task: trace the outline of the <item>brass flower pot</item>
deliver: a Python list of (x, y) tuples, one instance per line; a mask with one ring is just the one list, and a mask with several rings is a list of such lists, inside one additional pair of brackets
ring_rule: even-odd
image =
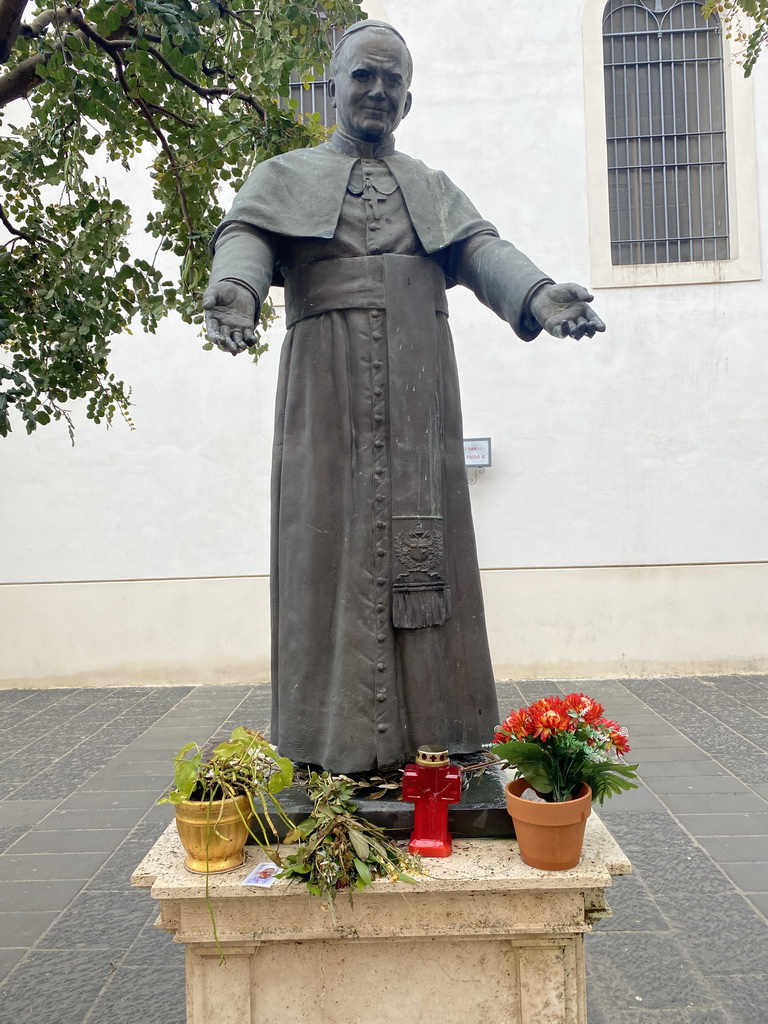
[(239, 867), (245, 860), (244, 850), (252, 811), (248, 795), (243, 794), (236, 797), (211, 802), (201, 801), (184, 801), (176, 806), (176, 825), (182, 845), (187, 852), (185, 867), (191, 871), (201, 873), (220, 873)]
[(567, 870), (576, 866), (580, 861), (587, 818), (591, 814), (592, 790), (587, 784), (583, 783), (575, 799), (562, 802), (541, 802), (522, 799), (522, 794), (532, 786), (524, 779), (518, 779), (509, 783), (505, 789), (507, 809), (513, 821), (520, 854), (524, 862), (530, 866), (547, 871)]

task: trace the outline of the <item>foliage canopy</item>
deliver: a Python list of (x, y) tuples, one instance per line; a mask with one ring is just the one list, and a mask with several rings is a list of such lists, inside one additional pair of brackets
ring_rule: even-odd
[[(209, 270), (208, 238), (224, 212), (218, 201), (219, 185), (240, 186), (255, 163), (284, 151), (317, 143), (325, 132), (316, 115), (298, 122), (287, 101), (292, 72), (308, 83), (329, 59), (328, 29), (361, 19), (360, 0), (87, 0), (52, 8), (43, 0), (0, 0), (0, 120), (0, 237), (0, 401), (0, 436), (8, 433), (16, 416), (29, 431), (64, 416), (72, 435), (70, 402), (87, 398), (87, 416), (109, 423), (118, 410), (127, 417), (131, 391), (108, 368), (112, 340), (137, 320), (151, 333), (170, 310), (177, 310), (186, 323), (201, 324), (200, 301)], [(153, 262), (130, 251), (131, 209), (94, 168), (100, 158), (128, 169), (149, 161), (147, 183), (157, 206), (143, 227), (156, 242), (156, 251), (174, 256), (179, 272), (171, 279)], [(258, 344), (252, 351), (256, 360), (265, 347)]]

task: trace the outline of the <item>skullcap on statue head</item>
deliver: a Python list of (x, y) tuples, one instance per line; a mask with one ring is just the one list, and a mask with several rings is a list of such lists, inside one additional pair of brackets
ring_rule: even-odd
[(331, 62), (331, 75), (335, 76), (339, 66), (341, 51), (345, 43), (353, 34), (365, 29), (369, 29), (378, 32), (388, 31), (395, 35), (402, 43), (406, 54), (406, 64), (408, 85), (412, 81), (413, 61), (404, 37), (391, 25), (382, 21), (369, 19), (357, 22), (345, 30), (334, 50)]

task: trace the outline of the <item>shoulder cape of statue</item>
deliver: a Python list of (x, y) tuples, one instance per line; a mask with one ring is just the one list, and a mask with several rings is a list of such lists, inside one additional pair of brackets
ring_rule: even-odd
[[(213, 237), (212, 248), (219, 233), (226, 224), (237, 221), (281, 235), (295, 237), (332, 238), (336, 229), (346, 188), (355, 158), (340, 153), (325, 143), (310, 149), (294, 150), (267, 160), (257, 166), (238, 193), (232, 207)], [(496, 232), (492, 225), (483, 219), (465, 194), (441, 171), (431, 169), (420, 161), (398, 152), (383, 158), (401, 188), (414, 228), (426, 252), (432, 253), (483, 230)]]

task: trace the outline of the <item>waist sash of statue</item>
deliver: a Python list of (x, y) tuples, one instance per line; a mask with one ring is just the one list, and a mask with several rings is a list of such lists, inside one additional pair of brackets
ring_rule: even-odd
[(418, 628), (444, 624), (450, 615), (450, 594), (445, 571), (443, 512), (443, 459), (444, 451), (438, 322), (436, 314), (448, 315), (444, 271), (429, 258), (389, 254), (378, 256), (331, 259), (295, 269), (285, 277), (286, 318), (289, 327), (303, 319), (334, 310), (353, 309), (381, 309), (387, 314), (381, 329), (386, 332), (388, 361), (388, 395), (392, 526), (391, 535), (392, 584), (392, 617), (395, 628)]

